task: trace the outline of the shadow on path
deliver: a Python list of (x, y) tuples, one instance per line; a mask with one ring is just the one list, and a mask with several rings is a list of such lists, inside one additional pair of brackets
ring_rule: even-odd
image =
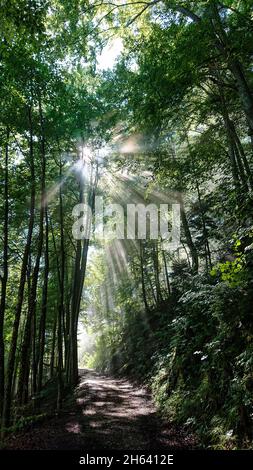
[(66, 403), (60, 416), (51, 418), (42, 423), (38, 423), (25, 432), (20, 432), (9, 438), (5, 448), (10, 449), (75, 449), (84, 451), (86, 449), (93, 450), (108, 449), (123, 450), (188, 449), (196, 447), (196, 441), (193, 436), (161, 419), (158, 415), (149, 395), (145, 389), (133, 386), (126, 379), (116, 379), (101, 375), (89, 370), (80, 370), (80, 383), (76, 391), (76, 403)]

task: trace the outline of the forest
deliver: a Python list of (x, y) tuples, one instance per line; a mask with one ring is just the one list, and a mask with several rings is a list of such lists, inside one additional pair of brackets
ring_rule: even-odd
[[(1, 448), (43, 448), (39, 433), (58, 432), (75, 395), (85, 402), (86, 385), (81, 399), (77, 388), (87, 373), (90, 386), (95, 383), (90, 400), (93, 404), (107, 393), (104, 406), (109, 414), (110, 399), (120, 408), (120, 399), (107, 390), (126, 390), (126, 400), (141, 400), (130, 387), (145, 387), (159, 418), (185, 437), (168, 440), (166, 446), (212, 449), (251, 449), (253, 437), (253, 42), (253, 0), (0, 0), (0, 74), (0, 390)], [(89, 414), (81, 431), (68, 431), (79, 442), (65, 445), (78, 447), (87, 434), (90, 440), (87, 445), (115, 447), (118, 425), (122, 430), (127, 423), (108, 424), (97, 412), (105, 426), (115, 426), (115, 442), (106, 441), (106, 431), (89, 431)], [(127, 207), (149, 207), (140, 223), (133, 211), (134, 233), (126, 235)], [(161, 210), (167, 205), (169, 210), (165, 223), (171, 242), (175, 233), (175, 218), (179, 218), (177, 243), (167, 245), (161, 225)], [(155, 208), (160, 222), (155, 234), (150, 232)], [(51, 438), (57, 448), (64, 448), (65, 435)], [(138, 442), (141, 449), (145, 444), (143, 435)], [(127, 447), (135, 446), (127, 437)], [(154, 428), (149, 419), (146, 427)]]

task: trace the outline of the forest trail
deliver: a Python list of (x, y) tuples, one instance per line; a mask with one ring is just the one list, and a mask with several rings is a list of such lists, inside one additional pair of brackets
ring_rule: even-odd
[(37, 449), (60, 450), (64, 449), (75, 450), (91, 449), (95, 450), (106, 449), (124, 450), (133, 449), (139, 450), (162, 449), (190, 449), (196, 447), (196, 439), (181, 429), (176, 428), (160, 418), (153, 403), (146, 389), (134, 386), (127, 379), (117, 379), (102, 375), (90, 370), (80, 370), (80, 383), (76, 390), (75, 401), (65, 401), (61, 416), (49, 418), (46, 422), (33, 424), (29, 430), (17, 433), (11, 437), (5, 447), (7, 449)]

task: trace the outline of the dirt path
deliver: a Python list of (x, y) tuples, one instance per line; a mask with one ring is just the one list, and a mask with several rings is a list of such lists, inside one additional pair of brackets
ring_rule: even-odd
[(132, 386), (126, 379), (114, 379), (100, 375), (92, 371), (82, 370), (80, 384), (76, 392), (76, 402), (66, 402), (64, 409), (60, 416), (51, 418), (42, 423), (38, 423), (25, 432), (20, 432), (8, 439), (7, 449), (74, 449), (80, 450), (90, 449), (114, 449), (125, 450), (132, 449), (139, 450), (162, 449), (187, 449), (195, 447), (195, 441), (193, 437), (163, 421), (157, 414), (154, 406), (146, 390)]

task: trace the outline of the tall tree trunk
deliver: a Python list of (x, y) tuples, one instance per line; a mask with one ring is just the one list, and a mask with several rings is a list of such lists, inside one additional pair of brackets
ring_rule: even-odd
[(58, 412), (60, 410), (62, 406), (63, 388), (63, 379), (62, 375), (63, 371), (63, 363), (62, 332), (62, 317), (61, 306), (59, 303), (58, 308), (58, 317), (57, 338), (57, 370), (57, 408)]
[[(246, 156), (241, 142), (238, 135), (234, 124), (232, 120), (230, 119), (228, 111), (224, 111), (224, 119), (225, 125), (227, 132), (228, 137), (231, 142), (232, 147), (233, 146), (234, 150), (241, 180), (244, 187), (245, 191), (248, 191), (248, 184), (252, 190), (253, 188), (253, 182), (252, 173)], [(226, 104), (224, 101), (223, 105), (226, 109)]]
[(147, 299), (145, 282), (144, 269), (144, 251), (143, 242), (144, 241), (140, 240), (140, 261), (141, 277), (142, 295), (145, 308), (146, 311), (150, 310), (149, 309), (149, 307)]
[(197, 273), (199, 264), (198, 257), (198, 253), (192, 238), (187, 218), (185, 212), (183, 201), (181, 196), (179, 196), (180, 207), (180, 211), (182, 223), (183, 228), (186, 240), (186, 242), (189, 248), (192, 261), (192, 269), (193, 273)]
[[(215, 39), (215, 45), (219, 52), (221, 52), (236, 82), (238, 95), (240, 99), (248, 124), (250, 136), (253, 137), (253, 94), (245, 75), (242, 65), (236, 56), (232, 51), (233, 47), (231, 47), (228, 36), (222, 23), (220, 15), (217, 6), (219, 3), (215, 0), (213, 0), (208, 4), (207, 9), (208, 9), (207, 13), (210, 19), (211, 25)], [(170, 8), (175, 9), (196, 23), (200, 23), (203, 19), (186, 8), (178, 7), (168, 5)]]
[(213, 0), (210, 4), (211, 24), (212, 22), (213, 29), (217, 39), (217, 48), (222, 52), (230, 70), (233, 75), (237, 85), (238, 94), (249, 125), (251, 136), (253, 133), (253, 95), (249, 85), (246, 78), (242, 65), (233, 52), (226, 32), (224, 28), (220, 17), (219, 12), (217, 7), (218, 3), (216, 0)]
[(81, 240), (77, 240), (77, 246), (75, 258), (75, 262), (73, 272), (73, 283), (71, 305), (71, 311), (69, 337), (69, 342), (68, 346), (69, 350), (68, 357), (68, 382), (71, 386), (75, 384), (76, 379), (74, 371), (75, 367), (74, 365), (77, 359), (76, 354), (75, 326), (76, 308), (77, 292), (78, 288), (80, 265), (81, 255), (81, 251), (82, 247), (81, 244)]
[(252, 189), (252, 177), (250, 169), (245, 155), (242, 146), (236, 133), (235, 127), (229, 117), (227, 111), (224, 111), (224, 124), (226, 129), (228, 145), (230, 161), (231, 161), (232, 172), (234, 183), (235, 189), (237, 193), (238, 199), (240, 199), (242, 195), (241, 192), (241, 184), (245, 193), (249, 191), (248, 183)]
[(53, 330), (52, 345), (51, 351), (50, 366), (50, 379), (53, 379), (54, 375), (55, 354), (55, 352), (56, 337), (57, 323), (57, 315), (55, 315), (53, 326)]
[(39, 334), (39, 341), (38, 364), (38, 372), (37, 387), (39, 393), (42, 387), (43, 377), (43, 366), (45, 343), (46, 320), (47, 310), (47, 303), (48, 285), (49, 263), (49, 252), (48, 239), (49, 233), (48, 218), (48, 214), (47, 207), (45, 207), (45, 248), (44, 259), (45, 263), (44, 270), (44, 278), (42, 298), (41, 313), (40, 319)]
[(161, 249), (163, 262), (164, 266), (165, 277), (167, 290), (170, 295), (171, 293), (170, 281), (169, 279), (167, 263), (166, 257), (164, 249)]
[(4, 399), (3, 419), (2, 422), (4, 427), (8, 427), (10, 422), (11, 399), (12, 393), (13, 376), (14, 370), (16, 351), (18, 336), (21, 313), (23, 304), (24, 290), (26, 279), (27, 264), (31, 245), (34, 224), (35, 210), (35, 177), (34, 160), (33, 137), (32, 110), (30, 106), (28, 109), (28, 115), (30, 132), (29, 147), (30, 147), (29, 154), (29, 159), (31, 182), (30, 214), (25, 248), (24, 250), (21, 269), (17, 301), (11, 339), (8, 361)]
[(4, 216), (3, 239), (3, 274), (1, 278), (1, 289), (0, 312), (0, 417), (2, 416), (2, 412), (4, 397), (4, 389), (5, 367), (5, 359), (4, 336), (4, 321), (6, 302), (6, 294), (8, 278), (8, 234), (9, 212), (9, 176), (8, 172), (9, 142), (9, 130), (7, 129), (6, 141), (5, 148), (5, 159), (4, 202)]
[(159, 267), (158, 246), (158, 241), (154, 240), (153, 243), (152, 247), (153, 255), (154, 276), (155, 278), (155, 286), (157, 298), (157, 304), (159, 304), (163, 301), (162, 297), (160, 285)]
[(60, 255), (61, 260), (60, 265), (60, 304), (62, 319), (63, 333), (64, 331), (65, 347), (66, 345), (66, 341), (65, 320), (65, 308), (64, 304), (65, 292), (64, 290), (65, 286), (65, 253), (64, 230), (64, 219), (63, 206), (62, 183), (62, 163), (60, 163), (60, 188), (59, 192), (60, 210)]
[[(60, 299), (58, 313), (58, 328), (57, 333), (58, 355), (58, 385), (57, 408), (58, 410), (61, 409), (62, 403), (63, 379), (62, 377), (63, 363), (63, 346), (62, 335), (65, 330), (64, 325), (64, 296), (65, 274), (65, 257), (64, 234), (64, 223), (63, 208), (62, 185), (62, 163), (60, 160), (60, 189), (59, 193), (60, 209), (60, 269), (60, 280), (59, 278), (60, 286)], [(66, 348), (66, 342), (65, 345)]]
[[(82, 252), (82, 240), (77, 240), (76, 246), (76, 250), (74, 266), (73, 271), (72, 292), (70, 316), (69, 333), (69, 342), (68, 346), (69, 350), (68, 355), (68, 381), (69, 385), (75, 385), (77, 380), (76, 373), (77, 352), (75, 326), (76, 322), (77, 302), (78, 293), (80, 280), (80, 268)], [(79, 185), (80, 185), (79, 194), (79, 203), (84, 203), (84, 193), (83, 182), (84, 181), (80, 180)], [(84, 239), (83, 243), (86, 241)]]
[[(84, 282), (86, 270), (87, 259), (89, 244), (89, 239), (91, 228), (91, 220), (88, 216), (86, 230), (87, 238), (83, 240), (82, 245), (80, 240), (77, 241), (77, 249), (75, 261), (71, 310), (71, 312), (69, 342), (69, 364), (70, 362), (69, 371), (69, 378), (68, 380), (71, 385), (75, 385), (78, 380), (78, 349), (77, 336), (78, 320)], [(94, 213), (95, 203), (95, 196), (98, 179), (98, 165), (96, 164), (94, 180), (91, 173), (90, 186), (88, 192), (88, 203), (92, 214)], [(80, 202), (83, 202), (83, 181), (80, 181)]]
[(253, 177), (247, 158), (244, 151), (243, 146), (237, 133), (234, 125), (231, 120), (231, 122), (233, 126), (233, 133), (236, 144), (240, 155), (244, 165), (245, 170), (249, 183), (251, 190), (253, 190)]
[(61, 268), (57, 252), (57, 248), (55, 240), (54, 231), (52, 223), (50, 218), (50, 223), (53, 242), (55, 254), (57, 269), (57, 274), (60, 296), (60, 300), (57, 304), (56, 311), (56, 316), (53, 335), (53, 340), (51, 360), (50, 371), (50, 376), (52, 379), (54, 366), (55, 356), (55, 345), (57, 345), (57, 409), (60, 410), (62, 405), (63, 382), (62, 378), (63, 360), (62, 335), (62, 322), (61, 299), (61, 287), (62, 289), (61, 280)]
[(66, 377), (68, 377), (69, 371), (69, 343), (70, 327), (71, 309), (70, 311), (71, 295), (71, 286), (69, 278), (69, 272), (67, 260), (67, 256), (66, 258), (66, 262), (65, 283), (65, 291), (64, 293), (65, 299), (64, 303), (65, 307), (65, 320), (66, 318), (65, 327), (65, 359), (64, 357), (65, 363)]
[(211, 254), (209, 242), (207, 229), (206, 226), (206, 221), (202, 203), (200, 192), (199, 184), (196, 178), (196, 184), (198, 197), (199, 207), (201, 216), (203, 235), (205, 247), (205, 255), (206, 265), (206, 269), (212, 268)]
[[(36, 394), (36, 369), (35, 356), (36, 334), (36, 318), (37, 288), (41, 257), (42, 255), (44, 236), (45, 188), (45, 175), (46, 169), (45, 146), (45, 142), (41, 104), (39, 99), (39, 109), (41, 129), (41, 187), (40, 210), (38, 245), (36, 260), (32, 278), (31, 292), (28, 305), (28, 309), (25, 330), (21, 353), (21, 358), (19, 379), (17, 396), (20, 403), (24, 403), (27, 394), (29, 375), (30, 361), (31, 345), (32, 346), (33, 368), (32, 367), (33, 375), (33, 393)], [(32, 338), (32, 345), (31, 342), (31, 336)]]

